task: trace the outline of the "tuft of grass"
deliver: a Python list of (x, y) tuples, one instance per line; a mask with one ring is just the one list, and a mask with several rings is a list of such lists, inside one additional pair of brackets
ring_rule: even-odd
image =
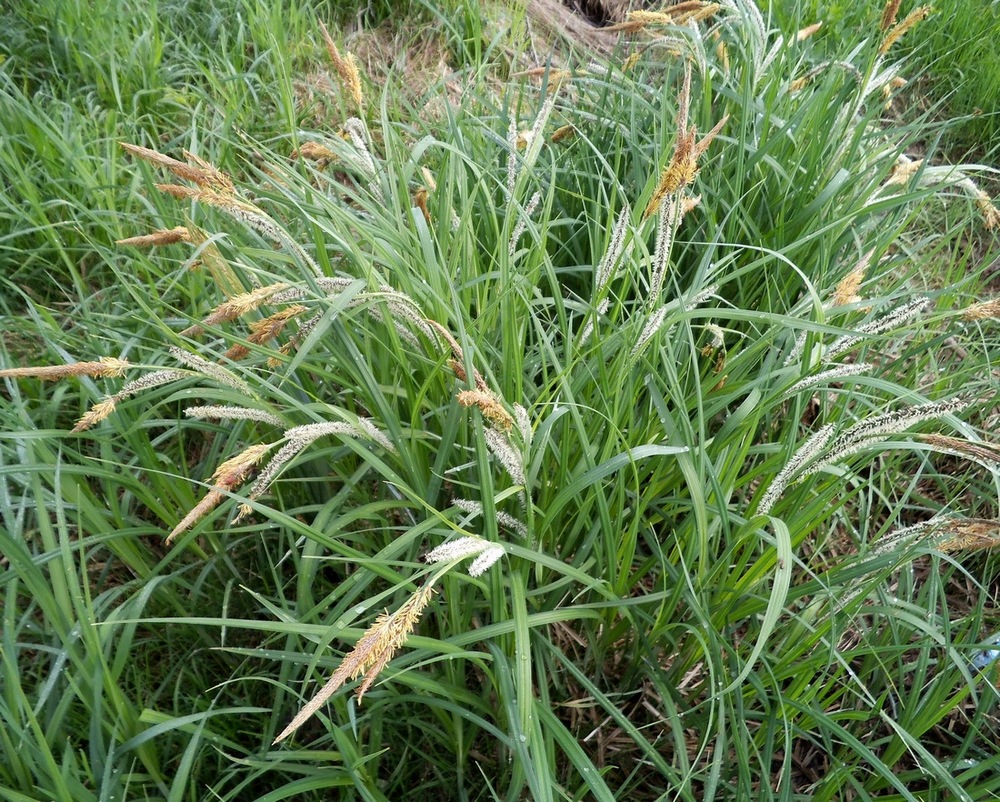
[[(0, 455), (3, 574), (1, 786), (46, 798), (343, 798), (586, 799), (985, 798), (997, 792), (995, 635), (997, 470), (990, 363), (996, 335), (984, 260), (961, 255), (966, 236), (991, 224), (995, 210), (975, 167), (906, 157), (931, 120), (894, 123), (882, 113), (897, 62), (870, 43), (818, 61), (793, 29), (774, 30), (753, 3), (737, 0), (696, 21), (634, 17), (612, 57), (556, 70), (533, 63), (517, 27), (493, 34), (474, 9), (439, 8), (463, 72), (429, 84), (416, 101), (404, 77), (342, 96), (334, 129), (306, 130), (314, 110), (297, 105), (289, 52), (315, 47), (347, 85), (350, 45), (300, 11), (267, 34), (291, 37), (258, 55), (252, 73), (271, 76), (263, 103), (246, 106), (252, 81), (193, 71), (195, 88), (221, 105), (191, 114), (185, 137), (112, 143), (89, 170), (113, 170), (127, 192), (117, 214), (84, 215), (90, 196), (71, 194), (107, 287), (95, 295), (68, 248), (60, 274), (78, 296), (60, 307), (8, 285), (5, 349)], [(245, 43), (276, 21), (263, 10), (224, 35)], [(52, 201), (31, 169), (15, 185), (36, 188), (35, 219)], [(242, 54), (224, 48), (213, 64), (238, 64)], [(32, 122), (27, 105), (14, 103), (17, 126)]]

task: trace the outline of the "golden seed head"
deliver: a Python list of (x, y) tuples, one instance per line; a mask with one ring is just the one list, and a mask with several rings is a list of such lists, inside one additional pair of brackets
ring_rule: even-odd
[(363, 102), (363, 95), (359, 69), (355, 58), (352, 53), (347, 53), (346, 57), (342, 57), (325, 25), (320, 21), (320, 28), (328, 54), (341, 83), (355, 104), (360, 108)]
[(567, 141), (575, 138), (577, 132), (574, 126), (570, 124), (567, 124), (556, 129), (551, 135), (550, 140), (553, 143), (557, 143), (563, 141)]
[(395, 612), (381, 614), (356, 644), (354, 648), (343, 660), (328, 682), (299, 712), (275, 740), (275, 744), (285, 739), (300, 727), (349, 679), (364, 673), (365, 678), (358, 690), (359, 701), (417, 624), (433, 593), (433, 584), (429, 582), (420, 588)]
[(976, 205), (983, 217), (986, 228), (990, 230), (997, 229), (1000, 225), (1000, 210), (995, 206), (990, 197), (984, 190), (977, 190), (976, 197)]
[(291, 154), (293, 158), (300, 158), (327, 164), (334, 161), (338, 158), (336, 154), (324, 145), (313, 142), (305, 142)]
[(884, 55), (892, 46), (896, 42), (909, 30), (929, 15), (932, 9), (929, 5), (925, 5), (919, 7), (910, 13), (904, 20), (893, 27), (886, 35), (878, 51), (880, 55)]
[(118, 240), (115, 244), (138, 247), (153, 247), (191, 241), (189, 230), (185, 227), (179, 226), (174, 228), (157, 230), (149, 234)]
[(800, 42), (809, 38), (819, 31), (822, 26), (822, 22), (818, 22), (803, 28), (796, 33), (796, 41)]
[(90, 410), (81, 417), (73, 428), (71, 432), (81, 432), (86, 430), (110, 416), (114, 411), (116, 407), (116, 401), (113, 397), (109, 397), (93, 405)]
[(213, 482), (220, 488), (229, 489), (241, 483), (249, 473), (261, 460), (274, 445), (267, 443), (252, 445), (242, 452), (219, 465), (212, 477)]
[(213, 188), (228, 193), (232, 193), (234, 188), (232, 181), (229, 176), (206, 161), (185, 151), (185, 157), (195, 162), (197, 166), (192, 166), (151, 149), (126, 143), (120, 142), (121, 147), (134, 156), (156, 165), (166, 168), (179, 178), (191, 181), (201, 187)]
[(1000, 299), (995, 299), (988, 301), (975, 304), (968, 307), (963, 311), (962, 315), (965, 320), (972, 321), (995, 318), (1000, 317)]
[(506, 431), (510, 431), (514, 424), (514, 420), (496, 396), (490, 392), (477, 389), (458, 392), (457, 399), (459, 404), (465, 407), (477, 406), (484, 417), (494, 425)]
[(427, 202), (428, 198), (428, 191), (426, 187), (421, 186), (414, 192), (414, 204), (421, 212), (427, 224), (430, 225), (432, 221)]
[(911, 177), (917, 173), (924, 163), (923, 159), (912, 160), (908, 159), (900, 159), (894, 166), (889, 176), (886, 181), (886, 186), (899, 185), (904, 185), (908, 183)]
[(1000, 545), (1000, 521), (989, 519), (955, 519), (947, 522), (943, 528), (948, 537), (937, 544), (939, 550), (946, 552), (969, 550), (981, 550), (995, 547)]
[(879, 26), (879, 30), (883, 32), (887, 31), (895, 22), (898, 11), (901, 4), (901, 0), (888, 0), (885, 4)]

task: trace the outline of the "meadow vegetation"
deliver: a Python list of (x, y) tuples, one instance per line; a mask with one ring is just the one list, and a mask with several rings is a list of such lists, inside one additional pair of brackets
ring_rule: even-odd
[(345, 9), (324, 3), (187, 2), (61, 3), (14, 3), (1, 20), (10, 35), (0, 73), (0, 310), (4, 314), (0, 412), (0, 798), (12, 800), (629, 799), (983, 800), (1000, 794), (997, 637), (1000, 448), (993, 365), (999, 309), (990, 275), (1000, 214), (989, 193), (988, 143), (978, 164), (952, 164), (937, 109), (896, 114), (903, 71), (944, 61), (954, 45), (933, 38), (920, 62), (898, 48), (934, 21), (905, 6), (817, 43), (806, 13), (766, 15), (750, 0), (687, 4), (623, 19), (609, 55), (555, 48), (556, 61), (538, 61), (537, 32), (517, 6), (414, 3), (411, 28), (385, 29), (377, 4), (359, 34)]

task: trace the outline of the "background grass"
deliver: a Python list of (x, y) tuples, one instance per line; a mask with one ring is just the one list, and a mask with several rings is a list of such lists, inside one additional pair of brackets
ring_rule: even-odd
[[(364, 147), (338, 133), (353, 109), (336, 87), (307, 79), (326, 66), (316, 24), (336, 11), (323, 5), (136, 5), (130, 21), (95, 8), (15, 6), (6, 20), (26, 41), (1, 66), (3, 122), (5, 337), (8, 364), (64, 364), (108, 354), (133, 360), (132, 378), (176, 362), (168, 345), (221, 362), (244, 390), (199, 373), (128, 399), (91, 433), (67, 434), (77, 418), (121, 380), (5, 381), (0, 444), (3, 620), (0, 791), (8, 799), (362, 798), (551, 799), (986, 799), (997, 794), (997, 668), (969, 668), (996, 631), (997, 562), (990, 551), (951, 553), (931, 534), (885, 547), (887, 533), (938, 516), (996, 521), (996, 472), (914, 435), (938, 431), (985, 450), (993, 444), (993, 321), (964, 321), (960, 310), (987, 297), (992, 244), (970, 191), (945, 161), (938, 117), (887, 115), (877, 79), (889, 65), (845, 23), (842, 41), (793, 42), (794, 25), (765, 23), (747, 3), (732, 4), (713, 25), (665, 31), (678, 41), (623, 45), (604, 62), (571, 61), (573, 79), (516, 77), (533, 60), (527, 27), (515, 11), (427, 6), (418, 12), (443, 30), (452, 74), (400, 72), (365, 84)], [(361, 703), (343, 690), (285, 744), (270, 743), (383, 609), (396, 610), (430, 572), (423, 555), (450, 538), (472, 534), (505, 544), (505, 557), (480, 579), (451, 568), (413, 636)], [(207, 491), (218, 465), (252, 443), (278, 441), (289, 426), (370, 417), (396, 450), (347, 436), (320, 439), (288, 466), (246, 522), (230, 522), (244, 487), (168, 547), (164, 537)], [(657, 287), (657, 219), (642, 214), (675, 144), (684, 59), (694, 63), (690, 118), (702, 133), (729, 114), (692, 187), (702, 201), (681, 223)], [(152, 188), (171, 176), (121, 154), (117, 141), (137, 141), (180, 159), (185, 149), (220, 166), (298, 247), (280, 247), (212, 205), (175, 201)], [(302, 288), (302, 336), (294, 350), (249, 341), (247, 323), (278, 310), (269, 306), (195, 336), (181, 333), (226, 298), (209, 268), (223, 265), (244, 289), (280, 281)], [(963, 397), (965, 409), (882, 437), (790, 485), (765, 514), (761, 503), (805, 441), (825, 424), (839, 435), (885, 411)], [(490, 420), (454, 401), (467, 385), (448, 364), (450, 350), (401, 312), (399, 295), (455, 336), (466, 376), (476, 370), (507, 412), (525, 409), (531, 432), (508, 435), (525, 471), (522, 488), (487, 445)], [(212, 242), (146, 251), (114, 245), (114, 240), (176, 225), (199, 226)], [(283, 424), (189, 420), (182, 411), (197, 402), (265, 408)], [(824, 379), (826, 349), (841, 336), (861, 337), (838, 363), (871, 362), (868, 374)], [(863, 329), (917, 296), (929, 298), (922, 313), (873, 335)], [(831, 305), (835, 287), (872, 251), (859, 299)], [(900, 156), (920, 149), (928, 161), (904, 185), (887, 185)], [(625, 249), (609, 282), (595, 280), (621, 219)], [(338, 157), (327, 168), (290, 157), (305, 141), (324, 145)], [(833, 53), (858, 71), (825, 69), (798, 93), (789, 85)], [(326, 294), (309, 265), (352, 281)], [(522, 519), (529, 533), (522, 540), (494, 511)], [(245, 361), (222, 356), (233, 342), (250, 347)], [(577, 136), (558, 144), (545, 137), (566, 124)], [(481, 503), (482, 516), (452, 506), (461, 497)], [(519, 150), (509, 131), (541, 133)], [(414, 200), (426, 188), (427, 217)]]

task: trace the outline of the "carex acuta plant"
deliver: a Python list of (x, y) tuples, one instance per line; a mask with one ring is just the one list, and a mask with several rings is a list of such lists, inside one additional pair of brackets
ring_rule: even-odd
[[(870, 645), (848, 638), (851, 617), (914, 543), (949, 554), (994, 547), (996, 515), (934, 508), (913, 478), (940, 456), (996, 473), (1000, 449), (975, 433), (981, 385), (928, 367), (949, 326), (992, 326), (996, 301), (945, 309), (940, 290), (916, 289), (895, 249), (911, 254), (908, 229), (935, 188), (973, 189), (904, 155), (907, 136), (878, 127), (893, 45), (852, 52), (850, 71), (808, 61), (809, 31), (778, 34), (751, 0), (695, 1), (629, 14), (614, 29), (622, 47), (602, 63), (539, 66), (518, 53), (500, 79), (484, 65), (439, 89), (449, 101), (394, 118), (357, 59), (323, 27), (314, 44), (329, 62), (340, 125), (251, 151), (247, 175), (230, 174), (191, 152), (126, 145), (124, 151), (156, 174), (148, 193), (166, 193), (164, 219), (119, 241), (120, 253), (152, 248), (148, 263), (185, 254), (168, 287), (197, 284), (185, 303), (143, 299), (163, 340), (64, 366), (10, 367), (3, 378), (80, 381), (92, 404), (64, 420), (73, 438), (100, 446), (126, 436), (153, 456), (122, 465), (132, 488), (171, 471), (184, 492), (141, 512), (156, 560), (200, 577), (190, 597), (223, 573), (224, 603), (247, 612), (222, 616), (221, 656), (236, 655), (219, 699), (253, 679), (275, 689), (235, 772), (295, 770), (294, 784), (332, 773), (370, 799), (423, 795), (617, 799), (841, 796), (855, 775), (796, 768), (821, 742), (831, 761), (878, 779), (870, 796), (899, 789), (875, 700), (904, 686), (873, 655), (885, 633), (865, 618)], [(825, 551), (828, 532), (847, 532), (854, 550)], [(250, 645), (231, 641), (239, 628), (267, 634)], [(238, 738), (210, 742), (227, 760)], [(889, 20), (879, 38), (906, 34)]]

